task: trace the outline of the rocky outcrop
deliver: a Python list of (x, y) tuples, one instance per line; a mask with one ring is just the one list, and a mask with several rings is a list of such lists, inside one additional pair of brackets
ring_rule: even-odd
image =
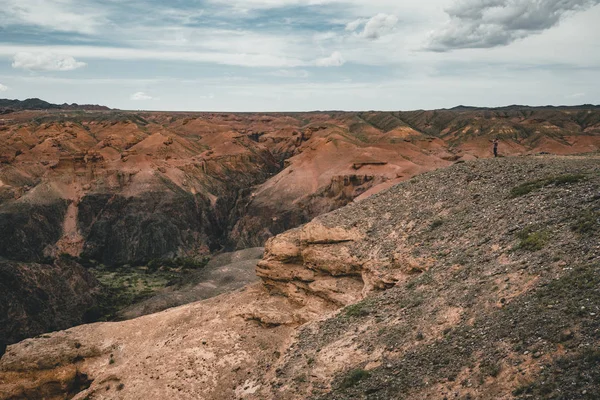
[(84, 268), (74, 262), (63, 259), (50, 265), (46, 264), (27, 263), (7, 261), (0, 261), (0, 353), (4, 353), (5, 347), (18, 341), (44, 333), (64, 329), (76, 325), (87, 322), (87, 312), (96, 305), (98, 292), (98, 283)]
[(386, 289), (392, 287), (410, 275), (428, 268), (426, 260), (401, 258), (397, 255), (382, 257), (379, 253), (361, 254), (358, 249), (368, 234), (356, 227), (348, 228), (325, 226), (318, 218), (300, 228), (294, 229), (270, 239), (267, 243), (265, 255), (257, 267), (257, 274), (271, 293), (285, 296), (294, 304), (301, 308), (297, 315), (304, 321), (312, 319), (328, 310), (333, 310), (357, 302), (373, 291)]

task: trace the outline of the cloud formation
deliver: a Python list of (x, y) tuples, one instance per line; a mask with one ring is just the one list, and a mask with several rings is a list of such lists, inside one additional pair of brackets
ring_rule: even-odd
[(8, 90), (8, 87), (0, 83), (0, 92), (4, 92)]
[(316, 66), (325, 67), (337, 67), (341, 66), (345, 64), (345, 61), (342, 55), (339, 51), (334, 51), (331, 56), (319, 59), (315, 61)]
[(380, 13), (367, 20), (363, 19), (357, 19), (347, 24), (345, 29), (348, 31), (355, 32), (364, 24), (364, 27), (362, 31), (358, 33), (360, 37), (371, 40), (375, 40), (386, 34), (390, 33), (398, 23), (398, 18), (394, 15)]
[(446, 10), (451, 20), (441, 29), (433, 33), (428, 46), (429, 50), (438, 51), (447, 51), (455, 49), (472, 48), (488, 48), (507, 45), (515, 41), (551, 28), (557, 25), (562, 19), (570, 14), (585, 10), (600, 3), (600, 0), (458, 0), (454, 5)]
[(37, 70), (42, 71), (69, 71), (84, 67), (88, 64), (78, 61), (74, 57), (70, 56), (46, 52), (41, 53), (19, 52), (13, 58), (12, 67), (16, 69), (24, 69), (33, 71)]
[(283, 69), (272, 72), (271, 75), (284, 78), (306, 78), (310, 75), (308, 71), (300, 69)]
[(136, 101), (152, 100), (155, 98), (149, 95), (144, 92), (136, 92), (130, 96), (130, 99)]
[(348, 23), (345, 28), (348, 31), (353, 32), (357, 30), (360, 26), (364, 24), (367, 20), (360, 18), (361, 19), (357, 19)]
[(64, 32), (74, 32), (84, 34), (91, 34), (97, 31), (98, 27), (105, 22), (104, 11), (96, 4), (92, 1), (84, 0), (4, 0), (0, 9), (0, 25), (15, 25), (22, 24), (41, 27), (55, 31)]
[(374, 40), (392, 31), (398, 22), (398, 18), (394, 15), (380, 13), (373, 17), (366, 23), (363, 32), (359, 35), (367, 39)]

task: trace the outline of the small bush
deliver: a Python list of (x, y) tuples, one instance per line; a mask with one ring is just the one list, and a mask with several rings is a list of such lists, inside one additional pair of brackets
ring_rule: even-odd
[(550, 185), (562, 185), (576, 183), (586, 178), (584, 174), (569, 174), (555, 177), (551, 177), (527, 182), (515, 187), (511, 191), (511, 198), (515, 198), (520, 197), (534, 191)]
[(349, 388), (354, 386), (363, 380), (369, 378), (371, 374), (367, 371), (362, 369), (354, 369), (348, 373), (341, 383), (341, 388)]
[(432, 222), (429, 227), (429, 230), (434, 230), (440, 227), (444, 224), (444, 221), (440, 219), (439, 219)]
[(481, 365), (480, 369), (483, 375), (486, 376), (494, 377), (494, 378), (498, 376), (501, 370), (501, 366), (497, 363), (493, 362), (486, 362)]
[(371, 311), (370, 306), (367, 302), (363, 301), (346, 307), (344, 311), (344, 315), (348, 317), (363, 317), (369, 315)]
[(538, 251), (544, 248), (549, 238), (549, 233), (546, 231), (535, 231), (531, 228), (526, 228), (517, 234), (517, 236), (520, 240), (520, 242), (516, 248), (531, 251)]
[(572, 231), (582, 235), (586, 234), (590, 234), (598, 230), (600, 223), (600, 213), (589, 211), (587, 211), (578, 216), (577, 220), (571, 227)]

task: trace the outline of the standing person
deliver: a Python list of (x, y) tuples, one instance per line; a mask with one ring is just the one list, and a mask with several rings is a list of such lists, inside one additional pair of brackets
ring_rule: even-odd
[(498, 140), (496, 137), (493, 142), (493, 149), (494, 157), (498, 157)]

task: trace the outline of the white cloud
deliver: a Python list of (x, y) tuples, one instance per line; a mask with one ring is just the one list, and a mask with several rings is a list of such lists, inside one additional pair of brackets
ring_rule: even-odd
[(455, 4), (446, 10), (450, 18), (446, 25), (432, 34), (429, 45), (429, 49), (435, 51), (447, 51), (455, 49), (472, 48), (488, 48), (507, 45), (516, 41), (552, 28), (559, 24), (562, 19), (574, 13), (586, 10), (595, 5), (600, 4), (600, 0), (456, 0)]
[[(9, 55), (25, 48), (31, 53), (48, 51), (54, 54), (63, 53), (69, 53), (76, 57), (81, 57), (97, 59), (124, 60), (157, 60), (174, 61), (203, 62), (227, 65), (236, 65), (250, 67), (294, 67), (311, 64), (309, 61), (304, 61), (284, 55), (270, 54), (255, 54), (208, 51), (197, 51), (193, 49), (186, 51), (171, 51), (167, 49), (156, 49), (84, 46), (28, 46), (0, 45), (0, 55)], [(76, 65), (78, 67), (85, 66), (84, 62)]]
[(337, 67), (341, 66), (345, 64), (345, 61), (342, 55), (339, 51), (335, 51), (328, 57), (318, 59), (315, 63), (317, 66), (324, 67)]
[(398, 18), (394, 15), (380, 13), (370, 19), (365, 25), (364, 30), (360, 34), (360, 36), (370, 40), (374, 40), (386, 34), (391, 32), (398, 23)]
[(0, 84), (0, 92), (4, 92), (8, 90), (8, 87), (2, 84)]
[(18, 69), (51, 71), (69, 71), (84, 67), (88, 64), (78, 61), (74, 57), (70, 56), (46, 52), (38, 53), (24, 52), (20, 52), (13, 56), (12, 68)]
[(64, 32), (75, 32), (85, 34), (91, 34), (96, 32), (99, 26), (105, 22), (105, 11), (99, 8), (98, 5), (86, 0), (20, 0), (16, 1), (1, 1), (2, 6), (0, 9), (0, 25), (11, 25), (22, 24), (42, 27), (50, 30)]
[(306, 78), (310, 75), (308, 71), (300, 69), (283, 69), (272, 72), (271, 75), (279, 77), (288, 78)]
[(353, 32), (357, 30), (360, 26), (366, 22), (366, 20), (361, 18), (348, 23), (345, 28), (348, 31)]
[(135, 101), (154, 100), (155, 98), (149, 95), (144, 92), (136, 92), (130, 96), (130, 99)]

